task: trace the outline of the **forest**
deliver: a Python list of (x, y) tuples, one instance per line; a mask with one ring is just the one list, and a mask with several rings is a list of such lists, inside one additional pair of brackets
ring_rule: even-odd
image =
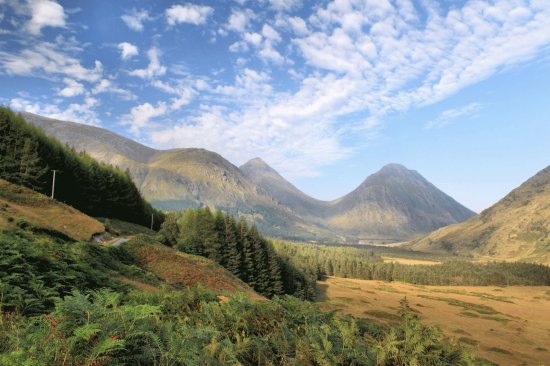
[(191, 208), (181, 213), (168, 213), (159, 233), (163, 236), (164, 243), (187, 253), (206, 257), (221, 265), (233, 274), (251, 286), (254, 290), (263, 295), (270, 298), (275, 295), (288, 294), (306, 300), (313, 300), (316, 294), (315, 285), (316, 277), (307, 276), (288, 259), (283, 260), (275, 251), (271, 243), (259, 233), (255, 225), (250, 226), (242, 217), (238, 222), (233, 216), (220, 211), (212, 212), (209, 207), (195, 209)]
[(52, 187), (52, 170), (57, 170), (55, 185), (55, 199), (70, 205), (91, 216), (100, 217), (111, 217), (143, 225), (150, 226), (152, 214), (154, 226), (157, 230), (163, 220), (164, 214), (151, 206), (141, 195), (128, 173), (109, 165), (98, 162), (84, 152), (78, 152), (54, 139), (45, 135), (41, 130), (27, 123), (24, 119), (7, 108), (0, 106), (0, 178), (16, 184), (22, 185), (50, 196)]
[(303, 271), (309, 276), (321, 279), (326, 276), (334, 276), (369, 280), (398, 281), (422, 285), (456, 285), (479, 286), (495, 285), (499, 286), (518, 285), (550, 285), (550, 267), (540, 264), (517, 262), (498, 262), (478, 263), (460, 260), (448, 260), (440, 264), (432, 265), (407, 265), (395, 263), (385, 263), (381, 257), (372, 250), (353, 247), (331, 246), (293, 242), (289, 242), (274, 240), (273, 244), (277, 253)]
[[(119, 247), (110, 247), (87, 243), (76, 243), (20, 229), (0, 232), (0, 364), (8, 366), (77, 365), (295, 365), (383, 365), (442, 364), (465, 365), (483, 364), (468, 351), (455, 344), (446, 342), (437, 327), (423, 326), (406, 301), (402, 302), (401, 323), (386, 326), (318, 310), (316, 304), (288, 296), (275, 296), (271, 301), (253, 301), (242, 295), (229, 295), (225, 298), (203, 287), (180, 289), (164, 284), (141, 267), (125, 244)], [(121, 276), (154, 284), (155, 291), (142, 290), (112, 280)]]

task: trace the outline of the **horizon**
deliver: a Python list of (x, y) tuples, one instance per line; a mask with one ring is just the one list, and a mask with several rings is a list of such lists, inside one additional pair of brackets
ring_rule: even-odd
[(477, 213), (494, 203), (549, 164), (550, 108), (548, 104), (550, 77), (550, 4), (540, 1), (450, 1), (445, 3), (397, 1), (326, 1), (319, 5), (311, 1), (289, 0), (219, 2), (207, 1), (156, 3), (122, 1), (81, 4), (75, 8), (65, 1), (42, 0), (30, 2), (0, 1), (0, 103), (19, 111), (98, 126), (157, 149), (197, 147), (215, 151), (238, 167), (257, 155), (299, 189), (317, 199), (332, 200), (351, 192), (369, 175), (390, 163), (398, 163), (418, 172), (438, 188)]

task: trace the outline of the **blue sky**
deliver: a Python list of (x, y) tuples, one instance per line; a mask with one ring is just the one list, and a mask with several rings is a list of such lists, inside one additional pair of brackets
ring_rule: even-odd
[(294, 0), (226, 1), (99, 1), (0, 0), (0, 103), (19, 110), (100, 126), (157, 148), (202, 147), (218, 152), (237, 166), (258, 155), (307, 193), (322, 199), (332, 199), (351, 191), (367, 176), (385, 164), (395, 162), (419, 171), (430, 181), (468, 207), (478, 211), (490, 205), (550, 162), (550, 3), (546, 0), (467, 1), (351, 0), (319, 1)]

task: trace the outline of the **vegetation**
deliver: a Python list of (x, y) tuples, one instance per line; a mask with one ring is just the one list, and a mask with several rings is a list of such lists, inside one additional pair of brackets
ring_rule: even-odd
[(230, 214), (224, 214), (220, 211), (213, 213), (207, 208), (188, 209), (182, 213), (172, 213), (167, 215), (166, 221), (162, 224), (160, 232), (164, 238), (164, 242), (184, 252), (207, 257), (221, 265), (233, 274), (248, 284), (259, 293), (270, 298), (276, 295), (290, 294), (300, 298), (310, 300), (315, 297), (315, 278), (308, 278), (288, 260), (282, 260), (275, 252), (270, 242), (260, 235), (255, 226), (250, 227), (244, 219), (237, 222)]
[(0, 178), (16, 184), (22, 185), (47, 195), (51, 194), (52, 169), (60, 170), (55, 183), (55, 198), (72, 206), (92, 216), (110, 217), (149, 226), (153, 215), (157, 230), (163, 219), (163, 214), (145, 201), (131, 179), (128, 173), (109, 165), (98, 162), (85, 153), (76, 151), (47, 136), (39, 129), (29, 124), (20, 116), (6, 108), (0, 107)]
[(466, 261), (449, 261), (434, 265), (408, 265), (383, 262), (382, 258), (371, 250), (364, 250), (357, 248), (334, 247), (301, 243), (275, 241), (274, 246), (277, 253), (309, 275), (321, 279), (325, 276), (345, 277), (370, 280), (399, 281), (423, 285), (467, 285), (471, 286), (504, 285), (550, 285), (550, 267), (539, 264), (512, 262), (475, 263)]
[[(474, 357), (458, 345), (443, 342), (438, 328), (423, 326), (406, 304), (402, 303), (402, 321), (398, 324), (383, 326), (318, 310), (317, 304), (301, 301), (291, 296), (277, 297), (270, 301), (254, 301), (242, 295), (225, 297), (201, 287), (178, 289), (163, 282), (143, 268), (127, 247), (130, 243), (117, 247), (105, 247), (94, 244), (66, 242), (60, 239), (19, 229), (0, 233), (0, 364), (9, 366), (30, 365), (230, 365), (349, 365), (474, 364)], [(113, 279), (121, 276), (156, 285), (150, 290), (139, 290), (120, 284)]]

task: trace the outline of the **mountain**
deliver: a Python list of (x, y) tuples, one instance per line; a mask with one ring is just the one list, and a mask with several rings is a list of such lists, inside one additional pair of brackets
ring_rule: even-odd
[(434, 232), (409, 244), (410, 248), (422, 250), (455, 252), (461, 254), (470, 254), (477, 257), (495, 260), (519, 260), (534, 261), (542, 263), (550, 263), (550, 165), (515, 189), (498, 202), (478, 215), (462, 223), (445, 227)]
[(295, 212), (303, 216), (316, 217), (323, 216), (324, 210), (331, 206), (329, 202), (317, 200), (309, 196), (302, 192), (284, 178), (260, 158), (254, 158), (244, 164), (239, 168), (247, 178), (253, 182), (281, 203), (290, 208)]
[(22, 111), (21, 115), (29, 122), (42, 129), (46, 134), (50, 135), (80, 151), (84, 150), (93, 157), (99, 160), (128, 170), (136, 185), (144, 196), (158, 208), (173, 210), (206, 205), (224, 210), (234, 215), (243, 215), (255, 223), (266, 234), (289, 238), (334, 238), (333, 234), (303, 220), (287, 207), (279, 203), (252, 182), (235, 166), (218, 154), (204, 149), (188, 148), (165, 150), (153, 149), (101, 128), (47, 118)]
[(262, 231), (268, 235), (290, 238), (316, 240), (372, 240), (380, 242), (406, 240), (444, 226), (462, 221), (474, 214), (439, 190), (415, 172), (398, 165), (389, 165), (369, 177), (355, 190), (342, 198), (332, 201), (321, 201), (306, 195), (286, 180), (260, 158), (255, 158), (238, 168), (218, 154), (203, 149), (185, 148), (166, 150), (153, 149), (101, 128), (47, 118), (28, 113), (22, 113), (23, 117), (49, 134), (79, 150), (84, 150), (95, 158), (128, 170), (143, 195), (157, 207), (170, 210), (207, 205), (224, 210), (236, 215), (242, 215), (255, 222)]
[(389, 164), (370, 176), (352, 192), (332, 203), (327, 215), (327, 219), (330, 226), (339, 229), (366, 240), (372, 239), (376, 240), (385, 239), (394, 241), (403, 240), (428, 232), (449, 224), (461, 222), (474, 215), (472, 211), (466, 208), (441, 191), (414, 170), (410, 170), (399, 164)]

